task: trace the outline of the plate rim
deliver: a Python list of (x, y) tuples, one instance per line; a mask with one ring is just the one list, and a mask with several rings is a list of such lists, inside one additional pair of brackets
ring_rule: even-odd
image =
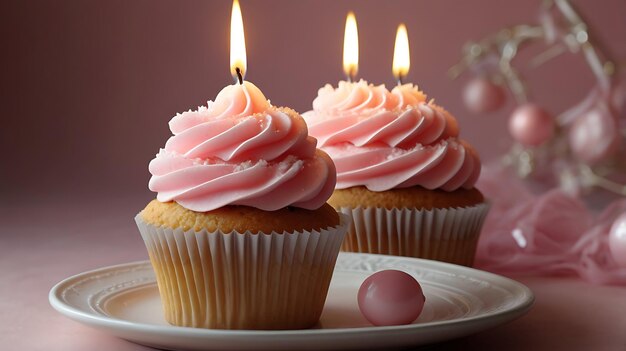
[(366, 257), (373, 256), (385, 259), (405, 259), (427, 265), (431, 268), (439, 266), (473, 273), (467, 276), (474, 278), (478, 275), (501, 281), (511, 286), (515, 286), (515, 291), (519, 291), (524, 300), (519, 300), (517, 304), (507, 309), (489, 312), (473, 316), (424, 323), (392, 326), (367, 326), (361, 327), (318, 329), (278, 330), (239, 330), (194, 328), (169, 325), (161, 325), (133, 322), (109, 316), (105, 316), (85, 312), (65, 302), (61, 295), (64, 287), (84, 277), (92, 275), (97, 272), (113, 271), (134, 266), (150, 265), (150, 260), (141, 260), (100, 267), (69, 276), (55, 284), (49, 292), (48, 296), (50, 305), (57, 311), (70, 319), (104, 327), (110, 330), (117, 329), (127, 329), (149, 333), (179, 335), (181, 331), (190, 336), (206, 336), (223, 338), (236, 337), (273, 337), (282, 336), (286, 337), (309, 336), (323, 337), (339, 334), (343, 335), (368, 333), (406, 332), (417, 328), (424, 330), (446, 326), (454, 326), (474, 323), (499, 317), (510, 321), (527, 313), (534, 306), (535, 296), (531, 289), (516, 280), (493, 273), (477, 269), (439, 261), (410, 257), (363, 253), (341, 252), (342, 256)]

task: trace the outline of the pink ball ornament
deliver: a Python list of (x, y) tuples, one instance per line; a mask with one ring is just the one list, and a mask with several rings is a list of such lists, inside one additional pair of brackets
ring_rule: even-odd
[(530, 103), (526, 103), (515, 109), (512, 114), (509, 121), (509, 131), (515, 140), (524, 145), (529, 146), (538, 146), (550, 140), (554, 134), (555, 124), (551, 115), (542, 108), (535, 104)]
[(463, 92), (463, 100), (467, 108), (474, 113), (485, 113), (494, 111), (501, 107), (504, 103), (506, 98), (505, 93), (502, 87), (485, 78), (475, 78), (467, 84)]
[(613, 156), (619, 148), (621, 141), (621, 137), (616, 120), (608, 107), (604, 104), (598, 104), (574, 121), (569, 131), (569, 143), (573, 153), (577, 158), (587, 163), (592, 164), (603, 161)]
[(615, 261), (621, 266), (626, 267), (626, 212), (616, 219), (611, 227), (609, 235), (609, 248), (612, 255)]
[(410, 275), (404, 272), (396, 270), (384, 270), (373, 274), (366, 279), (361, 286), (358, 292), (358, 304), (362, 314), (372, 324), (377, 326), (410, 324), (419, 316), (423, 308), (425, 300), (420, 284)]

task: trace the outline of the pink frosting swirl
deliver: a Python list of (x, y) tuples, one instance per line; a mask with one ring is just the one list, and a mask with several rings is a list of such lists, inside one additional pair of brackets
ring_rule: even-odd
[(367, 116), (378, 112), (402, 109), (408, 106), (412, 106), (425, 101), (426, 96), (414, 86), (411, 84), (407, 84), (394, 88), (391, 93), (386, 89), (384, 85), (374, 86), (361, 79), (360, 81), (355, 83), (340, 81), (337, 88), (332, 87), (329, 83), (318, 91), (318, 96), (313, 102), (313, 110), (320, 113), (319, 119), (334, 119), (338, 116), (357, 116), (363, 118)]
[(337, 167), (337, 189), (362, 185), (373, 191), (383, 191), (391, 189), (414, 186), (451, 191), (461, 188), (472, 188), (480, 175), (481, 163), (476, 151), (467, 143), (458, 139), (459, 133), (458, 123), (452, 115), (432, 102), (426, 102), (426, 96), (411, 84), (397, 86), (390, 92), (383, 86), (374, 86), (362, 81), (356, 83), (340, 82), (337, 90), (328, 85), (321, 89), (313, 103), (314, 110), (302, 114), (309, 126), (310, 134), (318, 139), (321, 148), (331, 156)]
[(150, 163), (149, 170), (152, 175), (148, 188), (156, 192), (158, 201), (174, 201), (191, 210), (201, 212), (209, 211), (227, 205), (245, 205), (271, 211), (290, 206), (312, 209), (320, 208), (332, 193), (336, 180), (335, 166), (328, 155), (316, 149), (316, 140), (308, 135), (307, 127), (303, 119), (293, 110), (271, 106), (258, 88), (248, 81), (243, 84), (228, 86), (221, 91), (214, 102), (209, 102), (207, 107), (179, 114), (170, 121), (170, 129), (174, 135), (167, 141), (165, 146)]

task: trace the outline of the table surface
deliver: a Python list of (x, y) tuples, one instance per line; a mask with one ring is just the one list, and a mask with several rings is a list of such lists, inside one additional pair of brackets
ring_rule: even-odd
[[(68, 319), (52, 309), (48, 302), (48, 292), (55, 283), (69, 276), (88, 270), (114, 264), (147, 259), (147, 254), (132, 219), (145, 203), (145, 199), (117, 199), (108, 200), (76, 200), (52, 203), (43, 201), (32, 203), (25, 201), (0, 204), (0, 331), (0, 348), (8, 350), (148, 350), (152, 349), (116, 338)], [(592, 285), (574, 278), (538, 277), (513, 277), (530, 287), (536, 295), (535, 305), (528, 314), (515, 321), (475, 335), (430, 347), (429, 350), (595, 350), (626, 350), (626, 287)]]

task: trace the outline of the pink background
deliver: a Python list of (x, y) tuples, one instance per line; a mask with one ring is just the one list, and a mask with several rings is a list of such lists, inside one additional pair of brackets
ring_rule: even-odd
[[(0, 194), (16, 194), (21, 200), (30, 196), (63, 199), (121, 194), (149, 197), (147, 164), (170, 134), (167, 123), (174, 114), (204, 104), (224, 86), (232, 83), (228, 65), (230, 1), (75, 1), (3, 1), (0, 11), (5, 17), (0, 23), (4, 49), (1, 55), (3, 102), (0, 106), (2, 156)], [(511, 111), (512, 104), (499, 113), (485, 116), (472, 116), (459, 101), (465, 80), (449, 81), (445, 71), (460, 58), (461, 48), (466, 41), (480, 38), (503, 26), (535, 21), (540, 0), (526, 1), (479, 0), (469, 1), (440, 0), (436, 1), (329, 1), (243, 0), (242, 5), (248, 52), (248, 79), (257, 84), (274, 104), (289, 106), (301, 112), (306, 111), (322, 85), (343, 79), (341, 60), (344, 21), (347, 10), (354, 10), (358, 19), (361, 49), (359, 76), (378, 84), (392, 85), (391, 62), (396, 25), (403, 20), (408, 26), (412, 57), (412, 67), (407, 80), (415, 83), (458, 117), (464, 137), (475, 144), (485, 159), (492, 158), (508, 144), (505, 116)], [(528, 73), (535, 100), (556, 113), (569, 101), (583, 97), (592, 84), (592, 78), (579, 55), (569, 55)], [(626, 3), (622, 0), (578, 0), (578, 4), (601, 38), (620, 57), (626, 58)]]
[[(153, 196), (147, 189), (147, 164), (170, 134), (166, 124), (175, 113), (203, 104), (231, 81), (228, 65), (228, 40), (230, 1), (91, 1), (0, 1), (1, 70), (0, 143), (2, 154), (0, 169), (0, 343), (8, 349), (87, 350), (134, 349), (139, 347), (81, 326), (53, 312), (47, 302), (47, 292), (55, 282), (71, 275), (101, 266), (148, 258), (131, 217)], [(407, 80), (414, 82), (458, 117), (464, 137), (475, 144), (485, 159), (492, 159), (508, 145), (505, 117), (513, 105), (494, 115), (470, 116), (459, 100), (465, 79), (453, 82), (446, 77), (446, 70), (459, 59), (462, 45), (507, 25), (534, 21), (540, 1), (462, 0), (378, 1), (242, 0), (248, 51), (248, 75), (274, 104), (290, 106), (301, 112), (309, 109), (319, 87), (342, 79), (341, 52), (345, 13), (351, 9), (356, 12), (361, 40), (361, 62), (359, 76), (375, 83), (394, 84), (390, 71), (395, 27), (401, 20), (408, 25), (413, 64)], [(623, 349), (626, 345), (624, 288), (592, 286), (574, 279), (522, 278), (537, 294), (537, 304), (529, 315), (513, 323), (436, 349), (578, 349)], [(555, 113), (586, 93), (593, 80), (579, 56), (570, 55), (526, 74), (536, 100)], [(575, 1), (601, 37), (618, 57), (626, 57), (626, 4), (623, 0)]]

